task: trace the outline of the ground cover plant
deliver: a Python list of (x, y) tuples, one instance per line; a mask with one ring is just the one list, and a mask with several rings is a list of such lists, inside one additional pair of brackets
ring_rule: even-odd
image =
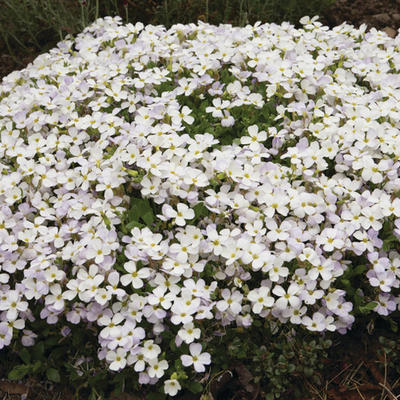
[[(98, 19), (75, 38), (69, 37), (24, 69), (6, 76), (0, 87), (0, 201), (0, 283), (0, 348), (13, 348), (23, 362), (8, 373), (13, 380), (38, 371), (57, 383), (61, 368), (102, 385), (101, 365), (111, 370), (119, 389), (150, 390), (149, 399), (176, 395), (183, 388), (208, 397), (213, 380), (235, 360), (254, 361), (257, 380), (248, 378), (242, 363), (235, 369), (251, 394), (272, 400), (287, 392), (289, 382), (302, 372), (312, 378), (331, 344), (330, 333), (346, 335), (359, 320), (371, 326), (378, 314), (396, 329), (389, 315), (398, 314), (400, 265), (398, 242), (400, 231), (400, 195), (398, 126), (399, 42), (380, 32), (343, 24), (330, 31), (314, 18), (303, 17), (299, 29), (288, 23), (246, 25), (175, 24), (168, 30), (161, 25), (123, 24), (120, 17)], [(97, 371), (86, 367), (97, 361)], [(65, 363), (65, 342), (70, 363)], [(90, 399), (100, 395), (91, 390)]]

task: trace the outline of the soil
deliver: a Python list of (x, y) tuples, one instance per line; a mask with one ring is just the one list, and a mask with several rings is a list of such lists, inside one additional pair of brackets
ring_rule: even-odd
[(373, 27), (380, 30), (387, 28), (391, 28), (396, 36), (397, 30), (400, 26), (400, 0), (337, 0), (333, 6), (324, 13), (323, 17), (329, 27), (333, 27), (342, 23), (346, 22), (355, 26), (358, 27), (362, 24), (366, 24), (369, 29)]

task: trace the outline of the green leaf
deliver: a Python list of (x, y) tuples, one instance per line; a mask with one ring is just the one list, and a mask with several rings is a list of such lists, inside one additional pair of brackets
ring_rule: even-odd
[(93, 387), (89, 396), (88, 400), (97, 400), (98, 398), (98, 397), (94, 388)]
[(206, 206), (202, 203), (199, 203), (193, 207), (193, 209), (195, 213), (195, 219), (207, 216), (209, 215), (209, 211)]
[(28, 374), (30, 367), (29, 365), (17, 365), (10, 371), (8, 375), (8, 379), (13, 380), (20, 380)]
[(176, 351), (177, 349), (176, 342), (175, 344), (175, 340), (173, 337), (170, 341), (169, 346), (170, 344), (170, 348), (172, 351)]
[(365, 272), (366, 268), (367, 269), (366, 265), (358, 265), (354, 270), (354, 275), (360, 275)]
[(56, 346), (58, 342), (58, 338), (56, 337), (52, 337), (48, 339), (45, 342), (46, 348), (48, 348)]
[(151, 226), (154, 221), (154, 216), (152, 211), (147, 211), (142, 217), (141, 215), (141, 219), (145, 222), (147, 226)]
[[(51, 358), (53, 360), (64, 360), (65, 358), (65, 354), (66, 350), (65, 347), (58, 347), (51, 351), (50, 355), (49, 353), (49, 358)], [(125, 270), (121, 271), (124, 272), (125, 272)]]
[(377, 303), (375, 302), (370, 302), (363, 306), (360, 306), (359, 309), (361, 313), (366, 314), (374, 309), (377, 305)]
[(25, 364), (29, 364), (31, 359), (29, 351), (25, 348), (24, 348), (19, 352), (19, 356), (21, 359)]
[(60, 382), (60, 376), (59, 372), (55, 369), (54, 368), (50, 368), (46, 370), (46, 375), (49, 380), (53, 382)]
[(129, 223), (125, 226), (128, 230), (135, 226), (142, 225), (138, 227), (145, 227), (141, 223), (140, 225), (139, 220), (143, 221), (147, 225), (151, 225), (155, 219), (153, 211), (148, 199), (134, 198), (131, 201), (131, 206), (128, 212), (128, 219)]
[(38, 372), (42, 365), (42, 362), (38, 360), (32, 365), (32, 372), (34, 373)]
[(389, 317), (389, 322), (391, 329), (394, 333), (397, 333), (398, 331), (398, 326), (396, 322), (390, 318)]
[(146, 225), (140, 223), (136, 221), (133, 221), (129, 222), (126, 226), (127, 231), (129, 232), (135, 227), (142, 228)]
[(386, 239), (384, 240), (383, 245), (383, 249), (386, 251), (390, 250), (391, 248), (395, 247), (395, 246), (398, 242), (398, 238), (393, 235), (391, 235)]
[(188, 384), (187, 387), (192, 393), (197, 394), (202, 392), (203, 391), (203, 387), (200, 382), (193, 381)]
[(40, 342), (38, 342), (32, 349), (33, 358), (38, 359), (39, 359), (43, 358), (44, 352), (44, 342), (42, 341)]

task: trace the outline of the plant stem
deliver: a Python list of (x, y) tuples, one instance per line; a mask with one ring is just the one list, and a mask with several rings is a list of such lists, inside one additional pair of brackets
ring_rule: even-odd
[(243, 0), (240, 0), (239, 11), (239, 26), (243, 26), (244, 24), (244, 20), (242, 16)]
[(130, 22), (129, 21), (129, 13), (128, 6), (125, 6), (125, 13), (126, 23)]
[(82, 2), (80, 3), (81, 9), (81, 28), (83, 29), (85, 27), (84, 14), (84, 7)]
[(165, 21), (164, 21), (166, 26), (170, 25), (169, 24), (169, 19), (168, 4), (168, 0), (164, 0), (164, 4), (165, 16)]
[(95, 20), (97, 20), (99, 16), (99, 0), (96, 0), (95, 11)]

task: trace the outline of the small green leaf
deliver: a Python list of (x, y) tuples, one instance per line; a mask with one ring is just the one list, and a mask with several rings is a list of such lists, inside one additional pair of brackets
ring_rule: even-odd
[(395, 333), (399, 332), (398, 331), (398, 326), (395, 321), (394, 321), (391, 319), (389, 319), (390, 327), (391, 325), (391, 330)]
[[(43, 358), (44, 352), (44, 342), (42, 341), (40, 342), (39, 342), (32, 348), (32, 352), (33, 356), (35, 359), (39, 359)], [(44, 334), (43, 335), (44, 337)]]
[(59, 372), (55, 369), (54, 368), (50, 368), (46, 370), (46, 375), (49, 380), (53, 382), (60, 382), (60, 376)]
[(386, 239), (384, 240), (383, 244), (383, 248), (386, 252), (387, 251), (394, 247), (398, 243), (398, 239), (393, 234)]
[(149, 211), (142, 215), (141, 218), (145, 223), (148, 226), (152, 225), (152, 224), (154, 221), (154, 216), (152, 211)]
[(8, 379), (13, 380), (19, 380), (23, 378), (29, 372), (30, 366), (26, 365), (17, 365), (10, 371), (8, 375)]
[(359, 275), (363, 273), (364, 273), (367, 268), (366, 265), (358, 265), (354, 270), (354, 275)]
[(200, 382), (193, 381), (188, 384), (187, 387), (192, 393), (197, 394), (202, 392), (203, 391), (203, 387)]
[(38, 372), (42, 365), (42, 362), (38, 360), (32, 365), (32, 372), (34, 373)]
[(97, 400), (98, 398), (98, 396), (96, 394), (95, 388), (94, 390), (93, 388), (89, 396), (88, 400)]
[(56, 337), (51, 337), (45, 341), (46, 348), (48, 349), (48, 348), (56, 346), (58, 342), (58, 338)]
[(31, 359), (29, 351), (25, 348), (23, 348), (19, 353), (19, 355), (21, 359), (25, 364), (29, 364)]
[(193, 207), (193, 209), (195, 213), (195, 219), (199, 218), (200, 217), (204, 217), (209, 215), (209, 211), (206, 206), (202, 203), (199, 203)]
[(110, 229), (111, 223), (108, 217), (107, 216), (103, 214), (103, 220), (107, 228)]
[(134, 227), (142, 228), (146, 225), (140, 223), (136, 221), (132, 221), (130, 222), (126, 225), (126, 229), (130, 232)]
[(361, 313), (366, 314), (370, 311), (372, 311), (377, 305), (377, 303), (375, 302), (370, 302), (363, 306), (360, 306), (359, 309)]

